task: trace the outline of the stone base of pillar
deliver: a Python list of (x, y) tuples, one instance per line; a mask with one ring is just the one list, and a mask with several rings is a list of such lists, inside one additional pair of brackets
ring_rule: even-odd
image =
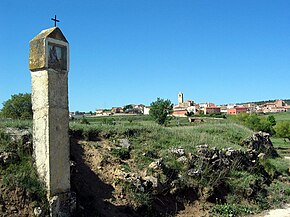
[(75, 192), (65, 192), (67, 193), (62, 193), (54, 196), (49, 199), (50, 217), (69, 217), (73, 215), (76, 209), (76, 196)]

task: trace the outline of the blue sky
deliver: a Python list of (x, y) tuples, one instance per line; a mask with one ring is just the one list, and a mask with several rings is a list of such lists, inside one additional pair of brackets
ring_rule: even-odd
[(69, 103), (70, 111), (93, 111), (97, 108), (107, 108), (129, 104), (143, 104), (148, 105), (158, 97), (170, 100), (176, 104), (178, 91), (184, 92), (184, 98), (200, 102), (210, 101), (218, 104), (284, 98), (290, 98), (290, 0), (284, 0), (101, 0), (42, 1), (38, 0), (0, 0), (1, 29), (0, 34), (0, 105), (13, 94), (31, 92), (30, 73), (28, 68), (29, 48), (29, 41), (42, 30), (53, 27), (52, 17), (56, 15), (62, 21), (58, 24), (70, 44)]

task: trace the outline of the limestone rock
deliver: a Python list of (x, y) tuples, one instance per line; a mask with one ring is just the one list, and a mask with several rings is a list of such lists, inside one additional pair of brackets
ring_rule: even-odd
[(151, 176), (148, 176), (144, 177), (144, 180), (151, 183), (153, 188), (158, 188), (159, 184), (159, 182), (158, 178)]
[(119, 145), (123, 148), (125, 148), (129, 149), (131, 145), (128, 139), (120, 139), (119, 141)]
[(190, 169), (187, 171), (187, 175), (190, 176), (199, 176), (200, 175), (200, 171), (198, 170)]
[(35, 207), (33, 211), (35, 216), (37, 217), (41, 216), (42, 212), (42, 211), (41, 207)]
[(180, 157), (185, 155), (185, 150), (182, 148), (172, 148), (171, 150), (170, 148), (170, 153), (171, 153), (175, 155)]
[(256, 151), (258, 153), (257, 156), (260, 153), (264, 153), (266, 157), (277, 157), (279, 156), (277, 152), (274, 148), (272, 143), (270, 139), (270, 135), (267, 133), (261, 132), (257, 132), (259, 133), (254, 133), (251, 137), (243, 141), (242, 144), (243, 145), (245, 146), (250, 150)]
[(12, 152), (0, 152), (0, 165), (5, 166), (11, 163), (15, 163), (15, 162), (19, 161), (19, 157), (16, 153)]
[(188, 161), (187, 157), (183, 156), (182, 156), (176, 160), (179, 162), (186, 163)]
[(162, 158), (161, 158), (157, 160), (151, 163), (150, 162), (149, 168), (154, 169), (162, 169), (163, 165), (164, 167), (163, 160)]

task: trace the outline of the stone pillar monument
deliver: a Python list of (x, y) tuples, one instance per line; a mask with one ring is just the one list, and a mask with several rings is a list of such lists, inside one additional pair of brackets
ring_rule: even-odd
[(69, 54), (69, 46), (68, 42), (61, 31), (58, 27), (54, 27), (41, 32), (30, 41), (30, 48), (29, 67), (31, 72), (32, 84), (33, 131), (33, 143), (35, 162), (40, 177), (46, 185), (48, 198), (50, 201), (50, 216), (69, 216), (70, 184), (70, 168), (69, 155), (70, 155), (69, 136), (68, 88)]

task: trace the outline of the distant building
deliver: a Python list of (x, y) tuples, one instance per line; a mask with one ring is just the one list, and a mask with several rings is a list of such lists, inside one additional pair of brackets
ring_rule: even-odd
[(264, 113), (271, 113), (284, 112), (288, 110), (284, 107), (288, 105), (282, 100), (276, 100), (276, 101), (263, 104), (262, 106), (261, 104), (261, 108), (260, 110)]
[(288, 105), (284, 102), (286, 101), (280, 100), (276, 100), (275, 103), (276, 107), (281, 107), (286, 106)]
[(220, 105), (220, 112), (223, 114), (227, 114), (227, 106), (226, 105), (222, 105), (221, 107)]
[(178, 95), (178, 105), (176, 106), (182, 107), (186, 107), (186, 108), (194, 105), (194, 102), (192, 100), (188, 100), (184, 101), (183, 97), (183, 93), (181, 92), (179, 92)]
[(231, 108), (227, 110), (227, 114), (232, 115), (234, 115), (242, 113), (247, 113), (247, 108), (243, 107), (233, 107), (235, 108)]
[(187, 101), (183, 102), (182, 106), (187, 107), (193, 106), (194, 104), (195, 103), (191, 100), (185, 100)]
[(121, 107), (112, 107), (111, 112), (114, 113), (119, 113), (123, 112), (123, 108)]
[(288, 113), (289, 111), (290, 113), (290, 106), (286, 105), (288, 106), (284, 106), (284, 107)]
[(262, 111), (265, 113), (271, 113), (286, 112), (287, 110), (284, 106), (282, 107), (276, 107), (266, 108)]
[(134, 105), (133, 108), (139, 110), (139, 113), (144, 114), (144, 111), (145, 105), (141, 104), (137, 105)]
[(259, 108), (258, 105), (257, 105), (254, 103), (248, 103), (241, 105), (246, 108), (247, 108), (247, 112), (250, 113), (256, 113)]
[(173, 109), (172, 116), (179, 117), (186, 117), (186, 116), (188, 112), (186, 107), (180, 106), (175, 106)]
[(98, 116), (103, 115), (104, 111), (103, 109), (97, 109), (96, 112), (96, 116)]
[(150, 106), (145, 106), (143, 110), (143, 114), (145, 115), (149, 115), (150, 110)]
[(221, 112), (221, 108), (216, 106), (211, 106), (209, 107), (204, 107), (204, 114), (220, 114)]
[(228, 104), (227, 107), (227, 109), (235, 108), (236, 106), (236, 104)]
[(209, 107), (213, 107), (217, 106), (213, 103), (209, 102), (205, 102), (203, 103), (199, 103), (199, 111), (200, 109), (201, 113), (204, 113), (204, 108)]
[(187, 112), (190, 114), (197, 114), (198, 113), (198, 109), (197, 106), (191, 106), (187, 107)]

